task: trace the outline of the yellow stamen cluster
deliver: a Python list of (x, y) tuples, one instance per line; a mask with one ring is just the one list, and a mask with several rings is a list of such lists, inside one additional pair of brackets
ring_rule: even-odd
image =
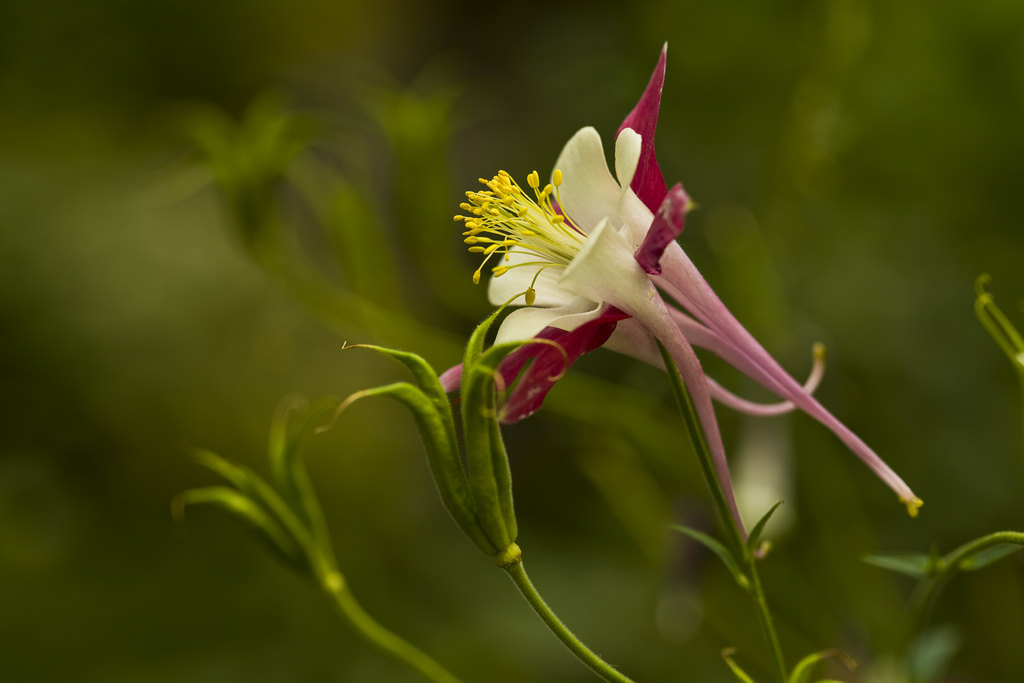
[[(566, 267), (579, 251), (585, 235), (571, 220), (556, 210), (554, 202), (559, 202), (558, 189), (562, 182), (561, 170), (554, 170), (553, 182), (541, 189), (539, 175), (535, 170), (527, 176), (527, 181), (536, 199), (529, 197), (509, 174), (502, 170), (490, 180), (478, 179), (488, 189), (481, 191), (466, 191), (467, 201), (459, 205), (466, 215), (455, 215), (454, 221), (464, 222), (465, 230), (462, 234), (470, 252), (484, 255), (483, 261), (473, 276), (473, 283), (478, 284), (484, 267), (495, 254), (503, 255), (506, 263), (510, 261), (511, 254), (525, 254), (536, 258), (526, 261), (492, 266), (492, 274), (496, 277), (517, 266), (536, 266), (538, 275), (545, 267)], [(535, 294), (532, 285), (527, 295), (528, 303), (532, 303)]]

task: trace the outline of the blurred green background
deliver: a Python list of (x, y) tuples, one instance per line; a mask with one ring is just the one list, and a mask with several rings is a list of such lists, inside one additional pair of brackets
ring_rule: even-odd
[[(376, 341), (421, 352), (440, 369), (458, 360), (460, 340), (489, 309), (451, 220), (462, 192), (502, 167), (521, 179), (534, 168), (546, 175), (565, 140), (582, 125), (596, 125), (607, 142), (644, 87), (665, 40), (670, 54), (657, 148), (667, 180), (682, 180), (701, 208), (689, 217), (683, 244), (736, 316), (799, 378), (808, 370), (810, 343), (824, 340), (831, 360), (819, 398), (891, 463), (927, 503), (916, 521), (829, 432), (802, 414), (761, 422), (718, 411), (739, 479), (769, 487), (756, 506), (786, 499), (763, 575), (789, 659), (835, 645), (864, 660), (858, 673), (830, 672), (847, 680), (895, 681), (896, 628), (912, 584), (859, 562), (864, 552), (945, 550), (985, 532), (1024, 526), (1021, 399), (1011, 367), (972, 316), (973, 280), (990, 271), (997, 300), (1019, 325), (1024, 279), (1020, 189), (1024, 167), (1024, 4), (1010, 1), (653, 2), (638, 6), (572, 3), (544, 8), (398, 2), (7, 1), (0, 6), (0, 435), (0, 680), (11, 681), (415, 681), (415, 676), (362, 644), (316, 595), (221, 513), (195, 509), (180, 526), (168, 514), (173, 494), (213, 480), (189, 459), (200, 445), (261, 470), (269, 419), (286, 393), (342, 395), (402, 377), (400, 368), (368, 354), (341, 351), (341, 342)], [(665, 529), (669, 521), (713, 528), (702, 488), (659, 373), (601, 352), (584, 359), (539, 415), (508, 430), (524, 553), (538, 588), (592, 647), (641, 681), (728, 681), (718, 650), (733, 644), (748, 671), (766, 679), (769, 664), (749, 606), (716, 561)], [(395, 404), (365, 402), (309, 443), (308, 458), (333, 527), (341, 567), (365, 608), (468, 681), (592, 681), (541, 625), (503, 576), (461, 536), (437, 500), (411, 421)], [(956, 648), (946, 681), (1008, 681), (1019, 675), (1024, 629), (1024, 568), (1016, 556), (950, 584), (931, 621)], [(226, 203), (192, 135), (233, 143), (218, 157), (237, 194)], [(708, 370), (739, 392), (764, 396), (711, 360)], [(284, 149), (272, 132), (278, 126), (306, 148)], [(219, 117), (248, 121), (238, 133)]]

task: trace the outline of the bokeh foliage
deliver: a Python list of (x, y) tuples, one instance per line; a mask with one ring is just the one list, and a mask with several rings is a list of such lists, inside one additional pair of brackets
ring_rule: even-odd
[[(661, 44), (669, 42), (669, 66), (658, 140), (661, 167), (700, 203), (681, 239), (728, 306), (799, 377), (807, 369), (811, 342), (825, 341), (831, 362), (819, 396), (898, 470), (927, 503), (914, 521), (829, 433), (804, 416), (752, 422), (720, 410), (726, 441), (740, 472), (762, 462), (786, 500), (763, 577), (790, 656), (835, 645), (864, 660), (860, 679), (882, 681), (911, 584), (860, 562), (864, 552), (947, 550), (991, 530), (1022, 527), (1024, 464), (1018, 389), (1013, 370), (974, 319), (972, 283), (981, 271), (993, 274), (991, 292), (1019, 325), (1024, 276), (1017, 184), (1024, 173), (1024, 6), (1014, 2), (653, 2), (640, 7), (574, 3), (514, 17), (456, 4), (385, 2), (30, 2), (13, 0), (0, 6), (0, 317), (0, 579), (0, 679), (16, 681), (414, 680), (342, 628), (315, 596), (221, 516), (197, 513), (177, 528), (167, 512), (171, 495), (203, 481), (188, 456), (193, 446), (230, 454), (258, 470), (269, 420), (283, 394), (344, 395), (395, 377), (388, 362), (341, 351), (341, 341), (373, 341), (417, 350), (440, 368), (459, 360), (459, 342), (489, 310), (450, 220), (463, 190), (502, 167), (517, 177), (548, 169), (571, 132), (591, 123), (608, 139), (643, 87)], [(508, 432), (522, 538), (537, 585), (594, 648), (640, 680), (730, 680), (718, 649), (734, 644), (747, 670), (760, 675), (768, 666), (751, 613), (725, 570), (665, 524), (711, 525), (694, 465), (677, 432), (667, 387), (659, 373), (598, 353), (554, 391), (550, 409)], [(436, 498), (414, 428), (397, 406), (356, 404), (307, 454), (345, 574), (367, 609), (471, 681), (590, 681), (452, 525)], [(962, 679), (1008, 680), (1024, 638), (1024, 568), (1016, 556), (950, 583), (933, 616), (938, 641), (960, 644), (950, 666)], [(212, 122), (220, 140), (259, 114), (297, 112), (294, 153), (279, 182), (246, 190), (275, 206), (268, 244), (239, 231), (194, 141), (195, 121)], [(710, 360), (707, 367), (732, 387), (757, 393)], [(373, 251), (377, 259), (343, 262), (352, 249)]]

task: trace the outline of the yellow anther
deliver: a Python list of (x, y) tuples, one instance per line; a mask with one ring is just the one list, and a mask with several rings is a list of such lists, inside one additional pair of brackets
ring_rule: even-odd
[(479, 284), (481, 275), (480, 269), (477, 269), (474, 273), (472, 279), (472, 280), (474, 284), (475, 285)]
[(536, 297), (536, 291), (532, 286), (526, 290), (525, 297), (525, 301), (526, 305), (531, 306), (535, 303)]
[(555, 169), (553, 173), (553, 184), (557, 187), (561, 185), (563, 180), (563, 175), (560, 169)]
[[(492, 263), (490, 269), (494, 276), (498, 276), (513, 268), (523, 266), (534, 266), (564, 268), (571, 262), (582, 245), (584, 232), (578, 229), (569, 217), (559, 214), (554, 202), (555, 187), (563, 182), (563, 174), (559, 171), (553, 174), (552, 179), (556, 184), (547, 184), (541, 190), (541, 178), (535, 169), (527, 177), (527, 183), (533, 190), (531, 198), (506, 171), (500, 171), (489, 180), (481, 178), (479, 182), (489, 189), (466, 193), (467, 201), (459, 205), (464, 212), (453, 219), (464, 226), (463, 237), (471, 253), (483, 255), (483, 261), (474, 276), (474, 282), (479, 282), (483, 268), (492, 258), (504, 264), (496, 266)], [(524, 259), (512, 259), (513, 254), (528, 257)], [(535, 291), (527, 297), (535, 299)]]

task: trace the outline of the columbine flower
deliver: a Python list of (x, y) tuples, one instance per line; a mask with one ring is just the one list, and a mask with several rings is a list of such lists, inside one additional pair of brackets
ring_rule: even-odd
[[(615, 178), (608, 169), (600, 136), (592, 127), (582, 128), (563, 148), (550, 183), (542, 187), (536, 170), (528, 176), (526, 190), (502, 170), (490, 180), (480, 179), (486, 189), (468, 194), (459, 217), (470, 252), (483, 254), (483, 262), (472, 278), (478, 283), (484, 266), (490, 266), (489, 299), (497, 305), (524, 293), (527, 307), (514, 311), (502, 323), (495, 343), (539, 338), (558, 344), (529, 345), (509, 355), (501, 369), (509, 382), (533, 359), (514, 387), (505, 406), (504, 421), (513, 422), (536, 412), (553, 383), (579, 355), (603, 346), (662, 367), (655, 338), (669, 350), (691, 394), (736, 521), (743, 528), (732, 495), (728, 467), (712, 404), (712, 397), (739, 410), (758, 415), (775, 414), (798, 407), (828, 427), (899, 495), (913, 517), (921, 503), (907, 485), (858, 437), (826, 410), (811, 394), (821, 375), (821, 355), (816, 353), (815, 369), (805, 386), (792, 379), (728, 311), (675, 240), (682, 230), (690, 201), (680, 183), (667, 190), (654, 153), (654, 137), (665, 71), (665, 49), (638, 104), (621, 125), (615, 141)], [(762, 405), (738, 398), (705, 376), (692, 346), (710, 350), (782, 398), (782, 404)], [(458, 367), (443, 378), (449, 389), (458, 384)], [(679, 307), (667, 306), (663, 292)]]

